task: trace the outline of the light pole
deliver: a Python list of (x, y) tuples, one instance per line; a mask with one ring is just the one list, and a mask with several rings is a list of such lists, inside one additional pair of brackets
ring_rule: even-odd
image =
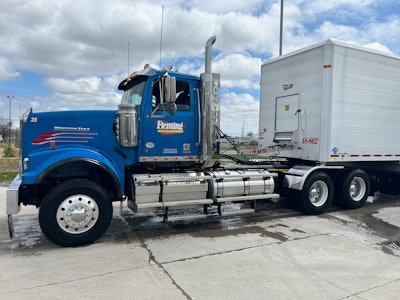
[(13, 97), (15, 96), (7, 96), (7, 97), (9, 101), (9, 125), (8, 123), (9, 127), (9, 144), (11, 144), (11, 129), (12, 125), (11, 116), (11, 99), (15, 98)]
[(284, 0), (281, 0), (281, 4), (280, 17), (280, 35), (279, 52), (279, 56), (283, 55), (282, 54), (283, 34), (283, 21), (284, 5)]

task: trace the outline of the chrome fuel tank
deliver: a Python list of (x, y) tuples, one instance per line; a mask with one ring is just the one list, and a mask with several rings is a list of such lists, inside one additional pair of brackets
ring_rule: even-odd
[(265, 170), (257, 169), (253, 170), (235, 170), (213, 171), (207, 173), (212, 176), (212, 180), (209, 181), (210, 186), (209, 188), (210, 198), (217, 199), (228, 197), (235, 197), (270, 194), (273, 193), (275, 186), (272, 174)]

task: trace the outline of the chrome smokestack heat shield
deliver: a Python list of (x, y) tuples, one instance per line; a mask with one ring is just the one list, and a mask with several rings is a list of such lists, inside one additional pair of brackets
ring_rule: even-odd
[(201, 159), (205, 168), (213, 165), (212, 155), (215, 153), (219, 139), (220, 111), (220, 74), (212, 74), (212, 47), (216, 40), (216, 36), (212, 36), (207, 41), (205, 49), (205, 73), (201, 74), (202, 88), (202, 155)]

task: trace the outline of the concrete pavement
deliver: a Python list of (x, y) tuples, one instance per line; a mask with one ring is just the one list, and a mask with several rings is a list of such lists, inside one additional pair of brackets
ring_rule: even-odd
[(255, 215), (165, 224), (161, 223), (162, 218), (151, 214), (134, 214), (125, 208), (120, 212), (119, 204), (115, 204), (114, 217), (108, 232), (94, 244), (76, 248), (61, 248), (48, 241), (41, 233), (37, 220), (37, 209), (30, 207), (22, 207), (22, 213), (14, 216), (16, 236), (13, 240), (9, 240), (5, 212), (5, 187), (0, 187), (0, 238), (0, 299), (72, 299), (207, 299), (400, 299), (400, 250), (396, 247), (400, 238), (400, 198), (381, 196), (371, 200), (364, 208), (354, 211), (333, 210), (323, 216), (304, 216), (279, 204), (259, 205), (260, 209)]

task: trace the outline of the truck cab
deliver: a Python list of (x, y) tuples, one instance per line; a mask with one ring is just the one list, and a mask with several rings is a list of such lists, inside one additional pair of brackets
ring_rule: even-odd
[[(211, 71), (212, 47), (216, 39), (215, 35), (206, 42), (205, 57), (205, 71), (199, 77), (170, 71), (172, 67), (157, 71), (147, 66), (141, 70), (133, 73), (119, 84), (118, 88), (123, 91), (122, 100), (117, 110), (103, 111), (69, 111), (33, 113), (31, 109), (22, 116), (21, 131), (23, 135), (21, 157), (21, 173), (8, 188), (6, 212), (8, 216), (10, 235), (13, 235), (12, 216), (20, 211), (21, 204), (39, 207), (39, 224), (45, 236), (56, 244), (64, 246), (74, 246), (92, 243), (103, 234), (111, 222), (113, 207), (112, 202), (127, 200), (128, 207), (136, 212), (151, 211), (162, 213), (165, 221), (200, 218), (216, 215), (220, 216), (255, 212), (256, 200), (277, 198), (273, 175), (263, 168), (248, 166), (224, 166), (215, 162), (213, 156), (218, 150), (220, 132), (219, 127), (220, 114), (219, 103), (220, 76)], [(230, 202), (241, 207), (231, 209)]]
[(192, 165), (200, 161), (201, 151), (201, 115), (200, 82), (198, 77), (172, 72), (168, 73), (152, 69), (147, 66), (141, 72), (135, 72), (129, 77), (120, 83), (119, 89), (124, 91), (118, 113), (118, 138), (121, 145), (125, 147), (137, 147), (137, 162), (132, 162), (147, 165), (169, 165), (173, 164)]

